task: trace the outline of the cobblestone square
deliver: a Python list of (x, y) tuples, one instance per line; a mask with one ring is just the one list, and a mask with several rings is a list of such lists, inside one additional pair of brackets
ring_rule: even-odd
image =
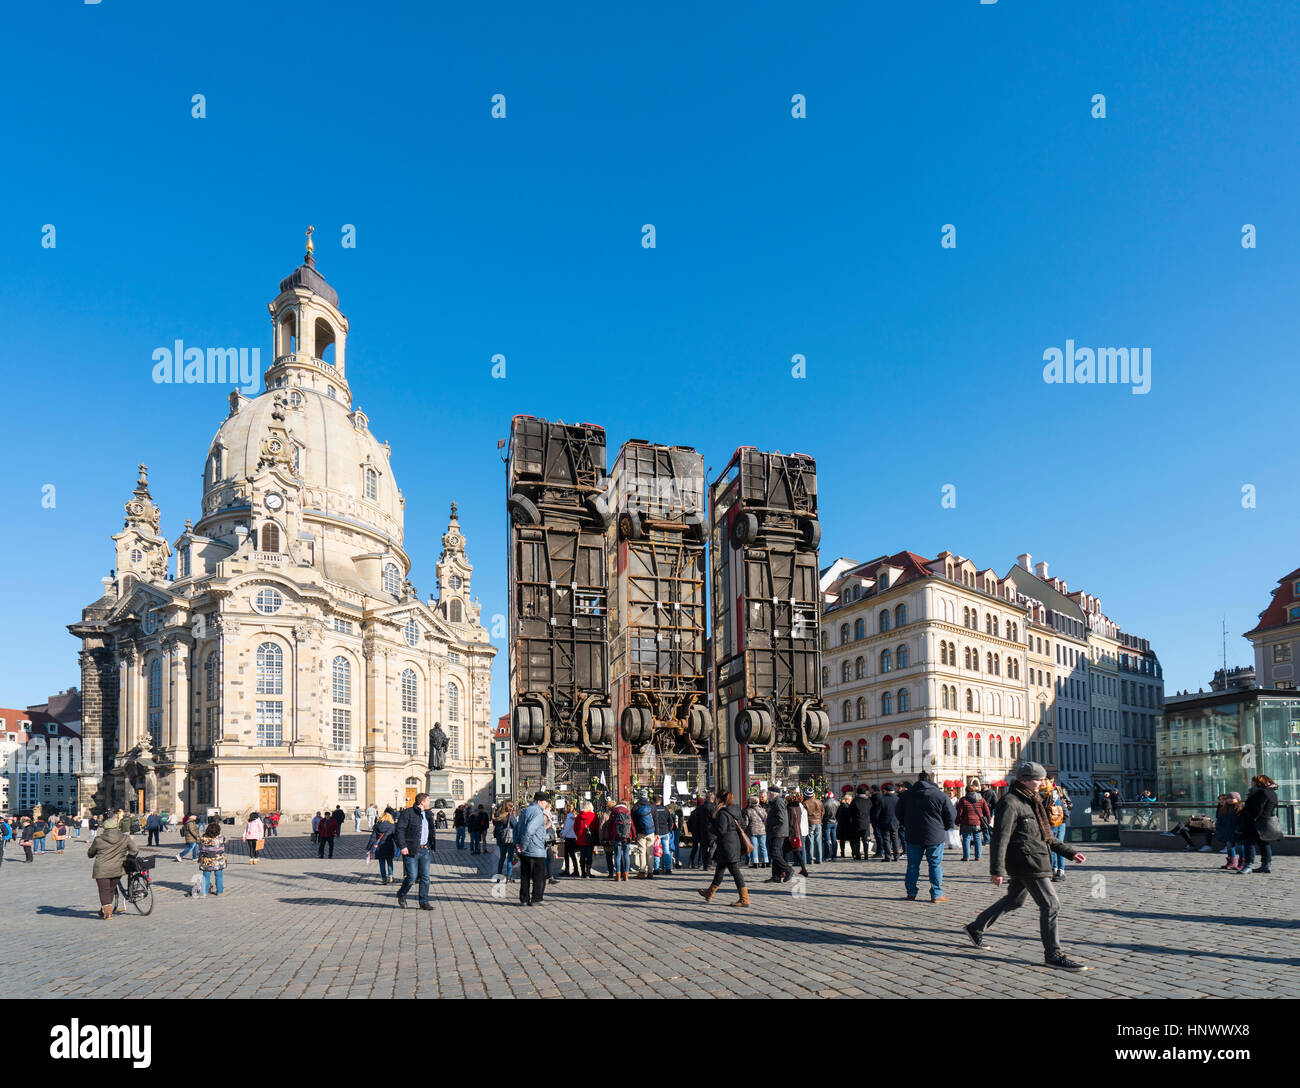
[(745, 870), (754, 903), (748, 910), (726, 906), (735, 898), (729, 877), (711, 905), (695, 894), (708, 880), (698, 871), (624, 883), (563, 878), (550, 887), (542, 907), (520, 907), (517, 885), (493, 888), (496, 856), (457, 851), (450, 835), (441, 836), (432, 869), (434, 911), (397, 908), (393, 887), (380, 887), (375, 863), (363, 864), (364, 835), (347, 831), (331, 859), (318, 859), (307, 835), (297, 831), (269, 840), (263, 862), (252, 867), (232, 840), (222, 898), (188, 899), (193, 862), (174, 863), (176, 836), (141, 853), (157, 853), (154, 913), (100, 920), (84, 841), (26, 864), (11, 847), (0, 870), (0, 950), (8, 997), (399, 997), (770, 996), (775, 979), (789, 996), (1061, 997), (1300, 997), (1300, 926), (1294, 914), (1300, 880), (1291, 858), (1279, 858), (1271, 876), (1238, 876), (1221, 872), (1219, 855), (1132, 850), (1105, 843), (1081, 847), (1089, 859), (1060, 884), (1063, 947), (1093, 969), (1073, 976), (1043, 968), (1036, 913), (1028, 906), (989, 932), (984, 950), (972, 948), (960, 928), (1001, 893), (987, 881), (987, 863), (945, 858), (945, 903), (929, 904), (923, 877), (920, 900), (904, 899), (902, 863), (837, 861), (812, 867), (802, 895), (763, 882), (765, 871)]

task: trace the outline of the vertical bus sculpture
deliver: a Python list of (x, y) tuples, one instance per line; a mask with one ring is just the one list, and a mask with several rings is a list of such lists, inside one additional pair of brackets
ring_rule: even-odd
[(711, 489), (711, 550), (716, 713), (718, 719), (719, 771), (724, 787), (744, 796), (759, 781), (779, 782), (786, 787), (822, 787), (825, 745), (830, 721), (821, 697), (819, 630), (820, 610), (818, 547), (821, 531), (817, 516), (815, 460), (805, 454), (766, 453), (742, 446)]
[(529, 793), (544, 786), (578, 797), (614, 780), (615, 716), (610, 704), (607, 662), (607, 594), (606, 539), (612, 516), (605, 498), (605, 431), (596, 425), (555, 423), (529, 416), (513, 418), (507, 461), (507, 508), (509, 516), (509, 675), (516, 792)]
[(632, 439), (620, 449), (611, 477), (611, 494), (617, 514), (617, 532), (611, 535), (609, 557), (611, 588), (609, 616), (611, 682), (614, 709), (620, 721), (619, 780), (622, 796), (630, 796), (633, 784), (673, 798), (681, 781), (692, 794), (709, 786), (708, 748), (713, 736), (705, 666), (706, 636), (705, 556), (707, 527), (703, 457), (691, 447), (655, 445)]

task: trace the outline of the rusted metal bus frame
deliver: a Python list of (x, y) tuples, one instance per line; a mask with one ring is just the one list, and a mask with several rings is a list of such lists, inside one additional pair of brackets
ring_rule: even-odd
[(743, 797), (763, 781), (816, 789), (824, 786), (824, 758), (830, 720), (822, 700), (819, 634), (821, 597), (818, 580), (819, 523), (817, 519), (816, 462), (809, 455), (768, 453), (742, 446), (710, 489), (711, 560), (718, 775), (722, 786)]
[(655, 445), (635, 439), (621, 447), (610, 478), (616, 528), (609, 541), (610, 598), (609, 619), (611, 685), (614, 709), (620, 724), (618, 751), (620, 797), (631, 797), (637, 787), (664, 794), (666, 800), (683, 799), (677, 785), (682, 782), (691, 796), (711, 786), (709, 758), (714, 729), (710, 712), (706, 667), (707, 602), (705, 588), (707, 524), (704, 458), (691, 447)]
[(600, 779), (613, 783), (616, 720), (610, 704), (607, 637), (608, 589), (606, 543), (611, 517), (605, 495), (605, 433), (598, 425), (550, 422), (529, 416), (516, 416), (512, 422), (507, 464), (509, 648), (512, 753), (516, 794), (524, 798), (543, 786), (581, 800), (587, 791), (598, 801)]

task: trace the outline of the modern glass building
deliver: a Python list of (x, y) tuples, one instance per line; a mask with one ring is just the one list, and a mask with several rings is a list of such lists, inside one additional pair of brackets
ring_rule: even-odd
[(1281, 689), (1247, 688), (1168, 697), (1156, 733), (1159, 784), (1158, 801), (1214, 804), (1220, 793), (1237, 791), (1245, 798), (1252, 776), (1263, 773), (1277, 781), (1279, 801), (1300, 801), (1300, 692)]

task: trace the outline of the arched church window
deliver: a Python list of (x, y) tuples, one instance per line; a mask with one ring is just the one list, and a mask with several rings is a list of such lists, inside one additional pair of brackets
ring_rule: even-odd
[(417, 722), (418, 690), (418, 682), (414, 669), (408, 668), (401, 673), (401, 697), (403, 752), (408, 755), (415, 755), (417, 750), (418, 727)]
[(263, 523), (261, 531), (261, 551), (268, 552), (278, 552), (280, 548), (280, 534), (278, 525), (272, 522)]
[(283, 651), (276, 643), (266, 642), (259, 645), (256, 654), (256, 694), (283, 694)]
[(346, 657), (339, 655), (334, 657), (332, 664), (332, 688), (333, 702), (347, 705), (351, 704), (351, 689), (350, 662)]
[(463, 621), (462, 608), (461, 602), (457, 599), (452, 599), (449, 604), (449, 618), (450, 622), (459, 623)]
[(447, 691), (448, 721), (459, 721), (459, 691), (457, 685), (453, 682), (448, 682), (447, 687)]
[(399, 568), (392, 562), (384, 564), (382, 580), (382, 587), (385, 592), (395, 596), (400, 596), (401, 582)]
[(375, 470), (369, 466), (364, 469), (364, 494), (366, 499), (371, 500), (376, 500), (377, 496), (377, 474)]
[(355, 777), (351, 775), (341, 775), (338, 780), (338, 794), (339, 800), (343, 801), (348, 800), (355, 801), (357, 794), (357, 782)]
[(404, 635), (406, 640), (410, 646), (414, 647), (418, 645), (420, 633), (414, 617), (408, 619), (404, 627)]

